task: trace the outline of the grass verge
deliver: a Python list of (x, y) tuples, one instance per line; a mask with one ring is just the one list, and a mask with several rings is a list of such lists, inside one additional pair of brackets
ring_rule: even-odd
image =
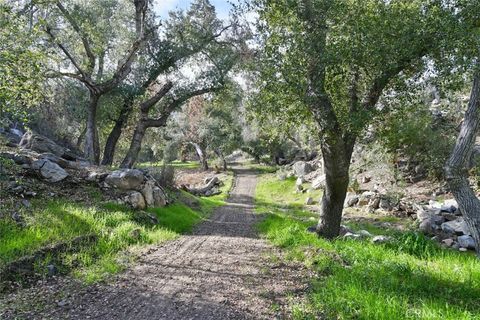
[(278, 204), (278, 196), (281, 182), (275, 181), (267, 174), (260, 178), (257, 190), (258, 211), (267, 215), (266, 219), (258, 225), (260, 232), (274, 244), (284, 249), (286, 253), (286, 258), (301, 262), (313, 270), (316, 276), (312, 280), (308, 301), (303, 305), (292, 305), (295, 319), (480, 319), (480, 263), (474, 256), (440, 248), (437, 244), (421, 235), (411, 232), (386, 231), (378, 228), (369, 229), (375, 234), (389, 233), (393, 238), (392, 242), (380, 245), (371, 243), (368, 239), (362, 240), (344, 240), (326, 241), (305, 230), (311, 223), (312, 214), (302, 210), (298, 205), (298, 201), (286, 192), (282, 211)]
[(30, 255), (47, 246), (60, 242), (70, 241), (78, 237), (91, 234), (96, 235), (97, 241), (92, 245), (82, 247), (75, 251), (61, 252), (53, 256), (48, 256), (36, 261), (34, 271), (36, 276), (46, 276), (48, 265), (55, 264), (60, 273), (71, 273), (88, 283), (93, 283), (122, 270), (134, 259), (136, 251), (141, 247), (174, 239), (180, 235), (191, 231), (193, 227), (212, 212), (217, 207), (223, 205), (233, 181), (233, 175), (230, 175), (222, 188), (223, 194), (207, 198), (198, 198), (179, 190), (177, 201), (166, 207), (149, 209), (148, 212), (155, 215), (159, 223), (153, 225), (147, 214), (133, 211), (126, 207), (111, 203), (89, 205), (65, 199), (46, 201), (40, 199), (32, 201), (32, 209), (24, 213), (24, 225), (20, 226), (9, 218), (0, 219), (0, 270), (8, 264), (22, 257)]

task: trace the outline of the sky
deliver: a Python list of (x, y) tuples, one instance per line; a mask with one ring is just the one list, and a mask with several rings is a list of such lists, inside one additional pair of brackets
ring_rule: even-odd
[[(188, 8), (189, 4), (190, 4), (191, 0), (156, 0), (154, 4), (155, 11), (162, 17), (166, 17), (169, 11), (176, 9), (184, 9)], [(215, 6), (218, 16), (223, 19), (227, 17), (231, 7), (230, 1), (224, 0), (209, 0)]]

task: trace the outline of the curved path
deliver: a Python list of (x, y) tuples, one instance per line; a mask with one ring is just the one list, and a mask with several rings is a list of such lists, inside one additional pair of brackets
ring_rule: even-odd
[(293, 265), (286, 265), (271, 257), (280, 253), (265, 241), (257, 237), (254, 224), (261, 218), (253, 212), (253, 206), (256, 181), (255, 173), (245, 170), (237, 170), (237, 177), (227, 205), (217, 209), (210, 219), (198, 225), (191, 235), (185, 235), (176, 240), (150, 249), (133, 267), (117, 277), (112, 283), (92, 286), (71, 294), (60, 305), (56, 305), (41, 315), (29, 315), (41, 319), (203, 319), (280, 319), (289, 318), (289, 311), (286, 307), (288, 300), (301, 295), (305, 291), (303, 270)]

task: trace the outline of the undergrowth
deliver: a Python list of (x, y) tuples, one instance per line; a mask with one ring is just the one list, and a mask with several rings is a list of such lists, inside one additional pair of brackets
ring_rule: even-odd
[[(261, 178), (257, 189), (258, 211), (267, 215), (259, 226), (259, 230), (269, 241), (285, 250), (287, 259), (301, 262), (313, 270), (316, 276), (312, 278), (307, 302), (302, 305), (291, 305), (295, 319), (480, 319), (480, 264), (475, 256), (441, 248), (434, 242), (422, 235), (412, 232), (388, 232), (394, 239), (386, 244), (373, 244), (369, 239), (359, 240), (344, 240), (326, 241), (307, 231), (307, 227), (313, 224), (303, 218), (313, 215), (294, 206), (285, 211), (280, 210), (276, 201), (267, 201), (271, 195), (276, 196), (279, 187), (269, 176)], [(385, 230), (371, 228), (374, 234), (386, 234)], [(293, 199), (286, 193), (285, 198), (287, 202)]]

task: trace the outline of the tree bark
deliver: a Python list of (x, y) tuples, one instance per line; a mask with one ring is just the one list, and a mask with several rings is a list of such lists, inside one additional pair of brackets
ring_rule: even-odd
[(138, 157), (139, 151), (140, 153), (142, 141), (146, 131), (147, 126), (145, 124), (143, 120), (140, 120), (137, 125), (133, 135), (129, 150), (127, 154), (119, 167), (124, 168), (132, 168)]
[(461, 211), (473, 237), (476, 245), (477, 256), (480, 258), (480, 201), (476, 196), (469, 183), (468, 176), (468, 170), (476, 137), (479, 131), (480, 125), (480, 70), (475, 73), (474, 81), (468, 106), (460, 132), (455, 145), (445, 167), (445, 174), (448, 186), (459, 205)]
[(87, 112), (87, 118), (85, 140), (84, 151), (86, 159), (95, 164), (99, 164), (99, 155), (100, 155), (98, 134), (96, 118), (97, 118), (98, 100), (99, 102), (100, 95), (92, 90), (90, 90), (90, 98), (88, 107)]
[(201, 167), (203, 171), (207, 171), (209, 169), (207, 160), (206, 153), (204, 149), (200, 144), (195, 143), (191, 142), (191, 143), (194, 147), (198, 156), (199, 156), (199, 160)]
[(127, 121), (132, 110), (133, 99), (127, 98), (124, 102), (122, 109), (119, 116), (115, 122), (115, 124), (110, 133), (107, 139), (104, 150), (102, 162), (102, 165), (112, 165), (117, 144), (122, 132), (123, 127)]
[(338, 137), (324, 141), (321, 146), (324, 162), (324, 170), (326, 178), (325, 185), (325, 190), (322, 197), (320, 213), (320, 218), (317, 227), (317, 232), (319, 236), (329, 239), (333, 239), (339, 235), (341, 222), (345, 199), (349, 183), (349, 171), (354, 142), (346, 144), (342, 138)]
[(76, 145), (77, 149), (79, 149), (80, 151), (81, 145), (85, 137), (86, 133), (86, 126), (81, 132), (77, 140)]

